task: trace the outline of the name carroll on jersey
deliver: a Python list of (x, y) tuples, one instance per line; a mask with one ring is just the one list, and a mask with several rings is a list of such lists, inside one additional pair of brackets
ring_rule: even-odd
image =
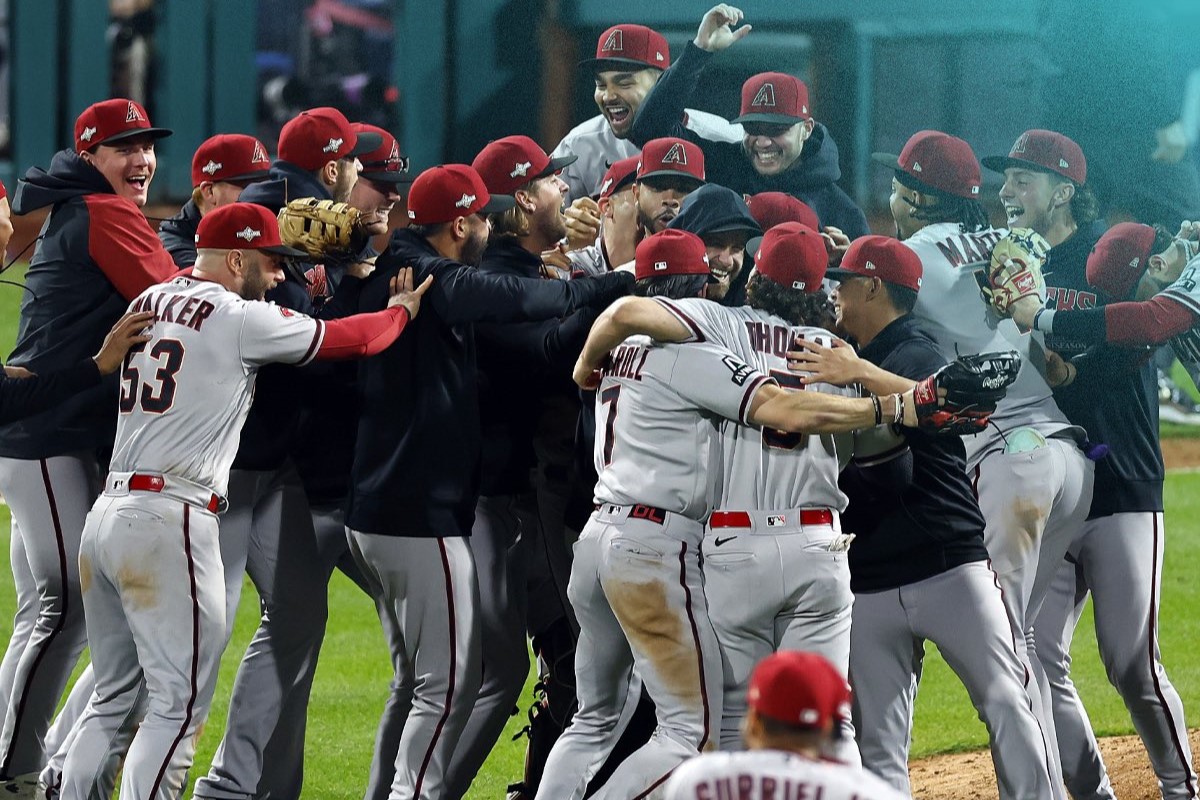
[(614, 350), (602, 371), (603, 376), (641, 381), (643, 368), (649, 352), (648, 348), (643, 345), (621, 345)]

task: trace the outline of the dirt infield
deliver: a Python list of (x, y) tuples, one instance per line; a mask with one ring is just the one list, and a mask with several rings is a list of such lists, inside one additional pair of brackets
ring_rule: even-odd
[(1165, 462), (1168, 469), (1181, 468), (1200, 468), (1200, 438), (1168, 438), (1160, 440)]
[[(914, 798), (922, 800), (974, 800), (998, 796), (990, 753), (984, 751), (932, 757), (914, 762), (910, 770)], [(1123, 800), (1157, 800), (1161, 794), (1140, 740), (1135, 736), (1101, 738), (1100, 745), (1116, 795)], [(1195, 753), (1200, 742), (1200, 730), (1192, 730), (1189, 735), (1192, 749)]]

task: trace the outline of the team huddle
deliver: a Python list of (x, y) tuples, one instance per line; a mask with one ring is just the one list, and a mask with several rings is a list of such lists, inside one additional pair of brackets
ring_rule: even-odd
[[(13, 797), (163, 799), (301, 798), (308, 699), (329, 615), (327, 585), (338, 568), (374, 602), (394, 668), (369, 774), (355, 777), (370, 800), (464, 797), (517, 705), (535, 652), (539, 679), (524, 774), (508, 798), (883, 800), (910, 796), (908, 748), (925, 641), (935, 642), (986, 725), (1001, 799), (1115, 798), (1095, 736), (1069, 676), (1071, 635), (1091, 593), (1100, 654), (1144, 744), (1164, 798), (1198, 798), (1182, 703), (1159, 660), (1157, 626), (1165, 525), (1153, 348), (1169, 342), (1189, 365), (1200, 355), (1200, 225), (1100, 224), (1080, 146), (1059, 132), (1032, 128), (982, 166), (1003, 176), (1004, 227), (993, 227), (981, 203), (981, 163), (967, 141), (933, 129), (914, 133), (899, 153), (871, 157), (890, 174), (894, 236), (871, 235), (863, 212), (839, 187), (838, 145), (813, 115), (806, 84), (778, 71), (749, 76), (734, 120), (688, 108), (711, 59), (750, 33), (738, 8), (716, 5), (676, 60), (657, 31), (626, 23), (605, 30), (586, 69), (600, 110), (549, 152), (524, 135), (494, 139), (468, 164), (437, 165), (413, 177), (394, 135), (325, 106), (304, 111), (282, 127), (274, 160), (254, 136), (223, 132), (192, 155), (193, 197), (156, 231), (142, 212), (156, 168), (155, 141), (171, 135), (131, 99), (105, 99), (79, 114), (73, 144), (17, 181), (12, 213), (48, 212), (28, 267), (17, 340), (0, 389), (0, 491), (11, 510), (16, 617), (0, 672), (0, 782)], [(207, 775), (190, 774), (246, 574), (260, 593), (261, 620), (235, 676), (226, 729)], [(58, 707), (85, 645), (92, 660)], [(388, 216), (403, 196), (408, 224), (392, 231)]]

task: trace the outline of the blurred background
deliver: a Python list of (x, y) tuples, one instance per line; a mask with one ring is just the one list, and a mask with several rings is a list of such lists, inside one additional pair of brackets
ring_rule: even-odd
[[(146, 104), (154, 121), (177, 132), (162, 144), (155, 199), (162, 203), (185, 199), (191, 189), (187, 165), (195, 145), (214, 132), (252, 132), (272, 146), (281, 124), (301, 108), (336, 105), (352, 119), (380, 124), (397, 134), (415, 173), (435, 163), (470, 160), (489, 139), (515, 133), (529, 134), (550, 150), (572, 125), (595, 114), (590, 79), (575, 64), (593, 54), (598, 33), (617, 21), (645, 23), (665, 33), (676, 57), (693, 35), (708, 2), (621, 0), (15, 0), (0, 0), (0, 177), (9, 185), (32, 164), (46, 165), (54, 151), (68, 143), (75, 114), (91, 102), (111, 96), (129, 96)], [(816, 118), (828, 125), (841, 150), (842, 185), (874, 218), (885, 209), (889, 174), (870, 165), (871, 151), (897, 152), (910, 133), (923, 128), (943, 129), (969, 140), (979, 155), (1004, 153), (1021, 130), (1053, 126), (1078, 138), (1092, 162), (1118, 158), (1149, 160), (1161, 106), (1181, 103), (1183, 77), (1200, 63), (1200, 49), (1191, 44), (1200, 23), (1200, 4), (1192, 0), (1013, 0), (1009, 2), (852, 0), (824, 4), (793, 0), (754, 0), (743, 7), (754, 33), (713, 61), (693, 106), (728, 116), (737, 114), (739, 84), (750, 74), (768, 69), (796, 73), (809, 83)], [(994, 212), (998, 175), (986, 174), (985, 196)]]

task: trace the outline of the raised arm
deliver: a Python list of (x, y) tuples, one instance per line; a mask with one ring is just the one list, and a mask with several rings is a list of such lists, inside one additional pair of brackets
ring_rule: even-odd
[(630, 336), (641, 334), (662, 342), (682, 342), (692, 338), (692, 333), (684, 324), (657, 302), (649, 298), (635, 297), (625, 297), (612, 304), (597, 318), (591, 329), (575, 366), (573, 377), (580, 386), (587, 387), (591, 382), (593, 372), (601, 367), (610, 352)]

